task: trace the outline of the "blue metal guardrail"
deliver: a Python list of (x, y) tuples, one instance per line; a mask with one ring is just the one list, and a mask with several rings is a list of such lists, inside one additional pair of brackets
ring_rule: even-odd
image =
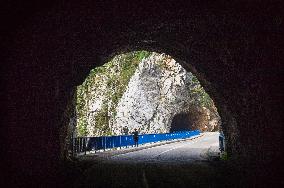
[[(113, 136), (91, 137), (81, 137), (75, 138), (72, 143), (73, 146), (72, 153), (77, 153), (89, 151), (93, 151), (114, 148), (132, 146), (134, 145), (133, 135), (120, 135), (118, 136)], [(156, 134), (149, 134), (139, 135), (138, 145), (139, 144), (152, 143), (161, 141), (179, 139), (183, 139), (192, 137), (200, 134), (200, 130), (196, 130), (194, 131), (183, 131), (170, 133)]]

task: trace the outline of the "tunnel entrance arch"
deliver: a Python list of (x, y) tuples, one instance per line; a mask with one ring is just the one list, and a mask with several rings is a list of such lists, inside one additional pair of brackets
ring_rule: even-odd
[[(218, 131), (221, 120), (213, 101), (203, 88), (198, 80), (192, 73), (187, 71), (174, 59), (168, 55), (154, 52), (142, 51), (131, 51), (131, 52), (120, 54), (115, 56), (108, 62), (102, 66), (92, 69), (83, 84), (77, 87), (76, 102), (77, 126), (75, 135), (82, 136), (95, 136), (118, 135), (124, 134), (122, 129), (127, 128), (130, 133), (136, 128), (140, 134), (163, 133), (180, 130), (179, 125), (184, 130)], [(185, 124), (188, 124), (187, 129)]]
[[(47, 157), (59, 160), (59, 153), (63, 151), (58, 146), (60, 134), (66, 137), (65, 125), (69, 123), (72, 103), (72, 95), (74, 88), (81, 83), (91, 69), (102, 64), (114, 54), (126, 52), (132, 49), (146, 49), (150, 51), (165, 52), (181, 62), (185, 68), (196, 74), (198, 78), (215, 102), (223, 121), (223, 128), (226, 135), (229, 151), (244, 160), (239, 160), (245, 167), (245, 163), (252, 168), (251, 172), (259, 172), (263, 178), (269, 173), (264, 170), (257, 170), (257, 166), (269, 167), (271, 163), (278, 164), (270, 161), (281, 161), (280, 142), (282, 138), (281, 129), (282, 111), (277, 109), (282, 100), (280, 93), (281, 67), (279, 62), (280, 36), (279, 32), (281, 17), (277, 10), (281, 7), (276, 4), (263, 4), (257, 5), (253, 2), (245, 5), (241, 3), (211, 5), (207, 7), (176, 4), (165, 4), (162, 9), (159, 5), (154, 3), (149, 10), (143, 3), (139, 4), (142, 8), (135, 6), (120, 6), (110, 3), (105, 6), (95, 6), (89, 3), (70, 6), (59, 6), (47, 15), (43, 13), (28, 21), (24, 27), (11, 34), (14, 42), (10, 46), (11, 58), (7, 59), (8, 70), (4, 74), (7, 78), (8, 100), (9, 112), (7, 129), (10, 135), (5, 137), (9, 143), (14, 144), (12, 150), (8, 149), (15, 159), (14, 169), (18, 169), (18, 165), (23, 169), (29, 169), (29, 165), (34, 163), (42, 165), (41, 161), (45, 161), (47, 171), (54, 162)], [(28, 139), (25, 147), (19, 146), (19, 139), (13, 139), (14, 133), (20, 139), (34, 134), (33, 138)], [(33, 158), (29, 153), (31, 148), (35, 148), (41, 155)], [(35, 167), (32, 175), (41, 170)], [(274, 74), (264, 74), (267, 69)], [(104, 10), (109, 10), (109, 14), (104, 14)], [(14, 86), (19, 86), (20, 90), (15, 90)], [(163, 11), (165, 10), (180, 10), (178, 11)], [(225, 8), (221, 12), (220, 7)], [(22, 96), (27, 93), (27, 97)]]
[(193, 130), (193, 128), (192, 124), (193, 124), (190, 119), (189, 114), (185, 113), (179, 113), (174, 116), (172, 120), (170, 132), (182, 131), (189, 130)]
[[(197, 77), (201, 84), (211, 97), (212, 93), (212, 98), (217, 108), (219, 113), (222, 120), (222, 125), (220, 128), (224, 133), (226, 137), (227, 151), (230, 154), (239, 150), (238, 146), (235, 148), (229, 145), (239, 145), (235, 143), (237, 142), (239, 133), (236, 127), (237, 125), (234, 117), (228, 109), (227, 105), (223, 105), (225, 104), (223, 97), (219, 97), (218, 91), (214, 88), (212, 86), (206, 79), (204, 74), (199, 73), (193, 64), (188, 63), (184, 60), (181, 60), (185, 57), (180, 56), (176, 56), (175, 51), (168, 54), (173, 54), (173, 58), (177, 60), (181, 65), (184, 68), (188, 71), (193, 73)], [(110, 52), (103, 57), (105, 58), (99, 58), (101, 59), (98, 63), (92, 64), (84, 71), (82, 72), (81, 76), (77, 77), (76, 86), (82, 83), (88, 75), (90, 70), (94, 69), (94, 68), (104, 64), (112, 59), (116, 55), (130, 52), (134, 50), (137, 51), (142, 50), (151, 51), (155, 51), (159, 53), (163, 53), (165, 51), (172, 52), (168, 48), (164, 48), (152, 41), (153, 44), (148, 44), (150, 43), (141, 40), (140, 47), (133, 47), (129, 43), (126, 47), (121, 47), (113, 51), (113, 53)], [(73, 88), (73, 92), (75, 92), (76, 88)], [(72, 109), (75, 109), (75, 106), (73, 105)], [(70, 99), (74, 101), (74, 98)], [(67, 123), (69, 120), (67, 117)], [(215, 129), (216, 132), (219, 129)], [(231, 134), (227, 134), (228, 131)]]

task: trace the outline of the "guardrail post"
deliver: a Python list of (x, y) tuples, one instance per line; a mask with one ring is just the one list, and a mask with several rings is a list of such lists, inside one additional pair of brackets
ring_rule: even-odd
[(75, 138), (74, 147), (74, 153), (76, 157), (77, 151), (77, 138)]
[(114, 148), (115, 142), (115, 137), (112, 137), (112, 148)]
[(78, 141), (78, 154), (80, 154), (81, 150), (81, 138), (79, 138)]
[(80, 155), (81, 149), (81, 138), (79, 138), (78, 141), (78, 152)]
[(78, 138), (77, 141), (77, 153), (80, 153), (80, 138)]
[(82, 152), (83, 148), (83, 138), (80, 138), (79, 152)]
[(95, 152), (96, 154), (97, 146), (97, 140), (95, 140)]
[(81, 148), (82, 151), (80, 152), (84, 152), (84, 138), (81, 138), (81, 144), (82, 150)]
[(104, 152), (106, 149), (106, 137), (104, 137)]
[(87, 138), (85, 136), (84, 141), (84, 153), (86, 156), (87, 146)]

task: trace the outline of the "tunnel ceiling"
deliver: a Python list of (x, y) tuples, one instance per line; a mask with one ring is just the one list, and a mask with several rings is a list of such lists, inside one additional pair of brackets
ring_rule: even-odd
[[(107, 62), (113, 55), (134, 50), (147, 50), (167, 53), (182, 64), (184, 68), (196, 74), (205, 89), (215, 102), (221, 117), (229, 151), (243, 166), (250, 165), (249, 172), (259, 172), (257, 176), (266, 177), (268, 172), (264, 171), (259, 171), (258, 166), (268, 167), (281, 161), (279, 144), (282, 140), (281, 127), (283, 110), (279, 104), (283, 104), (281, 86), (283, 66), (279, 60), (282, 53), (280, 44), (282, 32), (280, 28), (283, 18), (281, 13), (283, 5), (279, 0), (273, 3), (254, 1), (247, 2), (243, 1), (226, 2), (222, 1), (202, 3), (168, 1), (161, 4), (157, 2), (133, 1), (126, 3), (111, 1), (107, 3), (88, 1), (78, 3), (74, 1), (62, 1), (58, 3), (54, 3), (50, 6), (35, 4), (34, 8), (29, 4), (22, 3), (17, 6), (4, 6), (8, 16), (1, 20), (1, 24), (8, 27), (1, 28), (1, 45), (5, 67), (2, 75), (4, 79), (6, 115), (3, 120), (5, 124), (4, 130), (9, 134), (3, 135), (3, 139), (8, 143), (6, 150), (10, 156), (9, 165), (14, 169), (21, 167), (26, 174), (41, 176), (56, 169), (59, 154), (63, 149), (59, 147), (62, 140), (61, 136), (72, 110), (72, 93), (77, 85), (81, 84), (91, 69)], [(28, 153), (32, 149), (39, 153), (35, 158)], [(24, 148), (18, 144), (26, 137)], [(34, 167), (30, 168), (30, 164), (36, 164), (42, 168)], [(11, 22), (4, 20), (10, 16)], [(274, 168), (273, 173), (280, 168)]]

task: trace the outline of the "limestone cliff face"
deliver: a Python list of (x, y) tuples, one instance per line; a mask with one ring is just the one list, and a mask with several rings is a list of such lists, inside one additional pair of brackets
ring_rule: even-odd
[(82, 85), (78, 86), (77, 91), (77, 103), (76, 107), (77, 113), (77, 131), (79, 136), (91, 136), (110, 135), (112, 134), (111, 129), (113, 122), (115, 114), (115, 109), (119, 100), (125, 91), (129, 80), (135, 71), (139, 63), (143, 57), (147, 57), (148, 52), (141, 51), (120, 55), (115, 57), (109, 62), (103, 66), (97, 68), (92, 70)]
[(117, 115), (115, 118), (115, 126), (113, 128), (113, 132), (117, 134), (121, 134), (122, 127), (127, 126), (131, 132), (135, 128), (139, 129), (141, 133), (150, 133), (169, 132), (171, 120), (173, 118), (174, 114), (179, 113), (184, 107), (187, 101), (183, 100), (188, 97), (188, 93), (187, 89), (190, 84), (190, 76), (180, 65), (175, 62), (175, 60), (166, 55), (153, 53), (149, 58), (143, 59), (129, 83), (127, 89), (119, 103), (117, 109)]
[[(203, 131), (209, 131), (216, 130), (220, 122), (220, 118), (215, 107), (213, 102), (200, 85), (195, 76), (188, 72), (172, 58), (164, 54), (150, 53), (150, 54), (139, 56), (129, 72), (129, 67), (123, 68), (125, 58), (116, 57), (116, 59), (112, 60), (112, 64), (105, 67), (104, 71), (97, 72), (85, 83), (85, 89), (81, 89), (81, 98), (84, 104), (81, 107), (81, 114), (78, 115), (79, 129), (83, 130), (84, 135), (91, 136), (95, 136), (115, 134), (116, 135), (123, 134), (123, 130), (126, 126), (131, 133), (136, 127), (140, 133), (163, 133), (178, 129), (172, 129), (176, 124), (172, 121), (177, 119), (185, 125), (182, 129), (199, 129)], [(128, 73), (127, 78), (123, 77), (123, 71)], [(185, 116), (178, 116), (180, 114), (185, 114)], [(180, 117), (184, 118), (179, 120)]]
[[(176, 114), (183, 113), (190, 115), (202, 116), (203, 122), (198, 122), (201, 118), (196, 117), (190, 121), (186, 122), (189, 124), (187, 129), (200, 129), (206, 131), (210, 131), (215, 130), (219, 122), (219, 116), (211, 117), (213, 116), (210, 110), (198, 103), (202, 96), (198, 95), (194, 95), (198, 89), (202, 89), (200, 85), (197, 81), (192, 80), (196, 78), (191, 73), (187, 71), (173, 59), (169, 55), (153, 53), (150, 57), (142, 60), (132, 78), (131, 78), (126, 91), (123, 95), (116, 109), (117, 114), (115, 117), (114, 125), (112, 128), (113, 133), (118, 134), (122, 134), (123, 127), (127, 126), (131, 133), (136, 127), (141, 133), (162, 133), (169, 132), (171, 128), (173, 118)], [(189, 114), (189, 111), (196, 111), (196, 113)], [(197, 124), (192, 126), (193, 123)]]

